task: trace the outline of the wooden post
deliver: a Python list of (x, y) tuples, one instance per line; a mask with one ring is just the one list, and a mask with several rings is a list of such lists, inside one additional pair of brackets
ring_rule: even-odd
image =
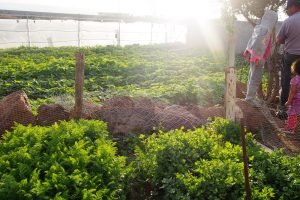
[(225, 91), (225, 100), (226, 118), (234, 122), (236, 117), (235, 114), (236, 86), (236, 81), (235, 68), (234, 70), (235, 64), (235, 43), (236, 45), (235, 38), (235, 21), (233, 17), (231, 23), (232, 28), (229, 32), (228, 50), (228, 62), (229, 68), (225, 69), (225, 81), (226, 86)]
[(82, 52), (77, 52), (75, 56), (76, 56), (76, 62), (75, 81), (75, 109), (74, 111), (75, 119), (80, 119), (82, 114), (83, 104), (83, 95), (84, 77), (84, 53)]
[(250, 185), (249, 172), (249, 167), (247, 153), (246, 145), (245, 132), (244, 124), (244, 120), (243, 117), (240, 121), (241, 129), (242, 148), (243, 153), (244, 171), (245, 186), (246, 194), (246, 198), (247, 200), (251, 200), (252, 198)]
[(30, 33), (29, 22), (28, 17), (26, 21), (27, 35), (28, 43), (28, 47), (31, 47), (31, 42)]
[(225, 86), (226, 84), (225, 91), (225, 106), (226, 118), (232, 121), (235, 121), (235, 109), (236, 103), (235, 105), (236, 95), (236, 80), (235, 71), (233, 67), (230, 67), (225, 69)]

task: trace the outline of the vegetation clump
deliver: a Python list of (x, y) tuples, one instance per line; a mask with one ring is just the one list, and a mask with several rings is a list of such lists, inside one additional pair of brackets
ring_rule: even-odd
[[(245, 199), (242, 153), (242, 149), (238, 141), (240, 131), (238, 125), (223, 119), (218, 118), (211, 123), (204, 127), (186, 131), (179, 129), (167, 132), (160, 131), (159, 133), (148, 136), (142, 135), (131, 135), (124, 143), (116, 145), (110, 137), (105, 123), (100, 121), (88, 121), (84, 120), (65, 122), (48, 127), (25, 127), (21, 125), (17, 125), (14, 131), (5, 133), (0, 145), (0, 196), (5, 199), (225, 199)], [(252, 135), (247, 133), (247, 144), (250, 172), (250, 182), (253, 199), (291, 199), (295, 200), (300, 198), (300, 155), (291, 157), (285, 155), (280, 151), (269, 153), (263, 151), (256, 143)]]
[(19, 124), (13, 132), (7, 132), (0, 144), (0, 197), (6, 199), (120, 199), (124, 198), (125, 157), (115, 155), (117, 150), (108, 133), (106, 123), (97, 121), (86, 121), (82, 120), (77, 122), (73, 121), (56, 124), (50, 127), (25, 127)]

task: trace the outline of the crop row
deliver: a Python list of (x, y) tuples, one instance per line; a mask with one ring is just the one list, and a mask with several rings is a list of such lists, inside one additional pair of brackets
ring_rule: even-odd
[[(142, 135), (134, 135), (114, 143), (107, 129), (106, 124), (100, 121), (78, 121), (62, 122), (49, 127), (26, 127), (18, 125), (13, 132), (6, 132), (0, 144), (0, 197), (6, 199), (145, 199), (245, 199), (242, 153), (239, 138), (240, 131), (239, 126), (223, 119), (217, 119), (205, 127), (187, 131), (175, 130), (168, 132), (159, 132), (150, 136)], [(300, 198), (300, 156), (288, 157), (280, 151), (269, 153), (264, 152), (255, 144), (252, 136), (247, 134), (247, 143), (250, 168), (250, 182), (253, 199), (286, 199), (295, 200)]]
[[(124, 94), (132, 96), (148, 96), (160, 98), (173, 103), (183, 104), (198, 103), (203, 105), (221, 103), (224, 89), (224, 77), (225, 57), (220, 55), (216, 56), (205, 54), (193, 49), (188, 50), (179, 45), (171, 46), (139, 46), (117, 47), (101, 47), (85, 48), (81, 49), (85, 54), (85, 91), (95, 93), (96, 99), (100, 101), (113, 95)], [(14, 91), (23, 89), (32, 100), (44, 99), (65, 94), (74, 95), (74, 81), (75, 53), (78, 49), (72, 47), (54, 48), (30, 48), (23, 47), (15, 49), (0, 50), (0, 98)]]

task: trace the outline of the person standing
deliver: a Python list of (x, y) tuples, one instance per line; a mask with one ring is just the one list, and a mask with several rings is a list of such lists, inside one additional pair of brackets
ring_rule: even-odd
[(291, 71), (294, 76), (291, 80), (290, 83), (290, 93), (289, 91), (288, 101), (284, 104), (289, 107), (288, 108), (288, 119), (285, 127), (285, 131), (295, 134), (296, 132), (297, 127), (298, 123), (298, 117), (300, 114), (300, 59), (298, 59), (292, 64)]
[(251, 37), (248, 42), (244, 55), (250, 62), (250, 66), (248, 78), (246, 98), (245, 99), (249, 104), (255, 107), (260, 107), (260, 103), (256, 98), (257, 90), (262, 80), (263, 68), (265, 61), (270, 54), (271, 49), (272, 45), (272, 31), (275, 27), (278, 20), (278, 16), (276, 12), (271, 10), (266, 10), (259, 24), (255, 26)]
[(281, 71), (281, 84), (280, 103), (276, 115), (281, 119), (287, 119), (287, 109), (285, 105), (288, 99), (290, 86), (291, 74), (291, 66), (294, 61), (300, 57), (300, 0), (288, 0), (287, 3), (286, 10), (289, 17), (284, 21), (276, 37), (279, 44), (284, 44), (284, 48), (283, 63)]

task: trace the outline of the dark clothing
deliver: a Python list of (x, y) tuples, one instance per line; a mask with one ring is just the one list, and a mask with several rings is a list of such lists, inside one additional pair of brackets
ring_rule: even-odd
[[(280, 30), (277, 35), (277, 39), (279, 43), (284, 43), (285, 53), (283, 57), (283, 64), (281, 70), (281, 86), (280, 103), (278, 112), (275, 114), (281, 119), (286, 119), (287, 117), (286, 109), (285, 104), (288, 99), (290, 87), (291, 73), (291, 66), (294, 61), (298, 58), (300, 58), (300, 37), (299, 39), (300, 31), (300, 11), (296, 11), (295, 13), (289, 13), (292, 15), (284, 21)], [(288, 1), (291, 2), (293, 1)]]
[(280, 102), (280, 106), (283, 108), (288, 99), (290, 86), (291, 76), (291, 66), (294, 61), (299, 58), (300, 58), (300, 55), (294, 55), (287, 53), (285, 53), (283, 57), (283, 63), (281, 71), (281, 89)]

